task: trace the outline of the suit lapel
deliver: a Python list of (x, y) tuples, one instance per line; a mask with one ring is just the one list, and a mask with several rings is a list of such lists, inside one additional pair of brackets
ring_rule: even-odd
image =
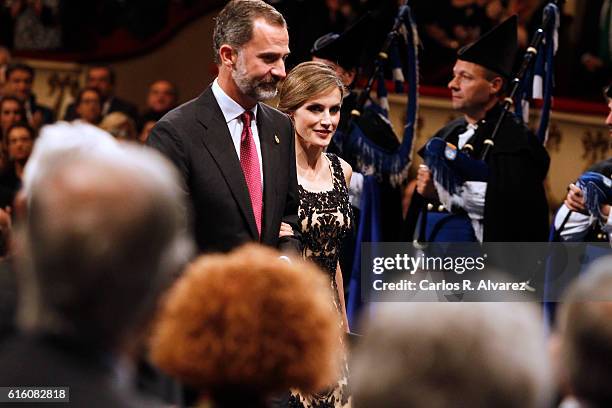
[(278, 231), (270, 231), (271, 226), (270, 222), (275, 211), (276, 195), (276, 189), (275, 176), (279, 170), (279, 153), (277, 139), (278, 141), (278, 132), (275, 128), (275, 124), (269, 116), (265, 106), (260, 102), (258, 106), (257, 123), (262, 155), (264, 179), (264, 212), (262, 232), (262, 241), (271, 234), (278, 234)]
[(252, 237), (257, 240), (258, 234), (247, 185), (228, 128), (220, 108), (209, 86), (198, 99), (196, 113), (197, 119), (206, 129), (205, 135), (202, 140), (222, 174), (248, 225)]

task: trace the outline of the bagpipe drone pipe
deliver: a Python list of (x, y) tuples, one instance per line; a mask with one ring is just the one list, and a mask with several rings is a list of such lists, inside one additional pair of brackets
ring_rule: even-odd
[[(534, 99), (542, 99), (541, 117), (539, 125), (535, 132), (540, 143), (544, 144), (548, 130), (554, 83), (554, 56), (558, 47), (558, 31), (560, 19), (559, 7), (563, 1), (551, 1), (544, 9), (542, 26), (535, 33), (523, 57), (520, 68), (509, 84), (507, 95), (501, 103), (501, 113), (498, 117), (492, 132), (486, 137), (480, 157), (472, 158), (468, 153), (474, 148), (468, 144), (461, 149), (442, 140), (431, 139), (422, 153), (425, 162), (438, 186), (453, 195), (465, 181), (487, 181), (488, 175), (487, 159), (504, 122), (512, 107), (516, 107), (514, 115), (526, 124), (529, 116), (529, 102)], [(426, 225), (424, 221), (419, 223), (420, 229), (414, 244), (422, 246), (427, 242)], [(420, 220), (426, 220), (428, 203), (423, 199)]]
[[(347, 126), (343, 129), (339, 129), (334, 136), (334, 143), (339, 149), (343, 157), (348, 157), (355, 170), (365, 175), (360, 203), (360, 213), (356, 235), (355, 250), (352, 267), (347, 305), (347, 312), (350, 324), (354, 325), (362, 305), (361, 290), (361, 244), (367, 242), (379, 242), (386, 238), (381, 230), (381, 214), (385, 212), (380, 203), (381, 190), (388, 189), (400, 190), (407, 181), (409, 168), (412, 160), (413, 141), (416, 132), (418, 105), (418, 37), (417, 28), (407, 0), (399, 7), (393, 26), (376, 58), (373, 70), (358, 98)], [(408, 99), (405, 124), (401, 143), (394, 149), (385, 148), (374, 142), (370, 136), (372, 131), (389, 133), (393, 139), (398, 140), (388, 120), (389, 107), (384, 75), (386, 68), (392, 72), (396, 93), (407, 93)], [(399, 220), (397, 224), (401, 224), (401, 208), (397, 199)], [(370, 96), (375, 86), (377, 95), (376, 101)], [(398, 238), (400, 225), (393, 225), (398, 231)]]

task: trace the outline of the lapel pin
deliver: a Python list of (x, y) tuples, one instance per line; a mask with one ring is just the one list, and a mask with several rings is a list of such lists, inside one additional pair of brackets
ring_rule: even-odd
[(280, 144), (280, 140), (278, 136), (277, 136), (275, 133), (274, 138), (276, 144)]

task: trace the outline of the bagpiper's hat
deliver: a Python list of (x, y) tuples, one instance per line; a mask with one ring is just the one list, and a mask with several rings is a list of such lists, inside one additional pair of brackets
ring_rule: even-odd
[(512, 70), (516, 53), (518, 48), (517, 31), (517, 16), (513, 15), (486, 33), (478, 40), (460, 49), (457, 54), (457, 59), (478, 64), (507, 78), (510, 79), (512, 75)]
[(332, 61), (336, 63), (346, 70), (350, 70), (359, 66), (364, 45), (365, 37), (372, 19), (370, 13), (367, 13), (341, 34), (335, 33), (328, 33), (318, 38), (314, 43), (311, 52), (312, 56)]

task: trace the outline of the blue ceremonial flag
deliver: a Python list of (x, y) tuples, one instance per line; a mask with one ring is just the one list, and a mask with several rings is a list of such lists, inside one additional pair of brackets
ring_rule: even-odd
[(360, 311), (363, 305), (362, 298), (361, 275), (361, 243), (370, 242), (381, 242), (381, 229), (378, 215), (380, 211), (380, 194), (378, 182), (374, 176), (364, 176), (363, 190), (361, 198), (361, 211), (358, 231), (356, 240), (358, 244), (354, 259), (349, 286), (349, 295), (347, 305), (347, 315), (350, 328), (355, 327), (358, 321)]
[(516, 95), (515, 104), (515, 115), (523, 120), (525, 124), (529, 123), (530, 100), (541, 100), (542, 104), (540, 120), (536, 133), (539, 141), (544, 144), (547, 140), (554, 85), (554, 58), (558, 49), (558, 33), (560, 22), (560, 12), (558, 6), (552, 2), (545, 6), (543, 20), (548, 21), (548, 25), (543, 27), (544, 33), (544, 40), (538, 47), (535, 64), (523, 79), (520, 90)]
[[(355, 253), (349, 286), (347, 311), (350, 327), (355, 325), (362, 305), (361, 288), (361, 244), (368, 242), (381, 242), (383, 238), (381, 191), (381, 183), (398, 189), (405, 185), (412, 158), (413, 140), (416, 132), (418, 105), (418, 39), (417, 28), (412, 18), (409, 6), (405, 3), (399, 9), (395, 24), (397, 31), (392, 31), (389, 36), (391, 40), (388, 54), (381, 52), (377, 64), (378, 73), (375, 77), (378, 81), (377, 85), (378, 103), (372, 101), (366, 106), (358, 106), (357, 117), (353, 117), (346, 134), (337, 131), (333, 141), (342, 148), (342, 154), (355, 159), (354, 170), (364, 175), (364, 184), (361, 199), (361, 211), (355, 246)], [(402, 141), (397, 148), (391, 151), (380, 147), (368, 137), (360, 125), (360, 119), (367, 115), (375, 116), (383, 131), (394, 132), (388, 120), (388, 102), (383, 73), (383, 64), (388, 62), (389, 56), (396, 91), (407, 89), (408, 99), (406, 117)], [(406, 46), (407, 65), (401, 69), (398, 47), (400, 43)], [(365, 92), (368, 97), (370, 82)], [(407, 88), (401, 83), (407, 80)]]

